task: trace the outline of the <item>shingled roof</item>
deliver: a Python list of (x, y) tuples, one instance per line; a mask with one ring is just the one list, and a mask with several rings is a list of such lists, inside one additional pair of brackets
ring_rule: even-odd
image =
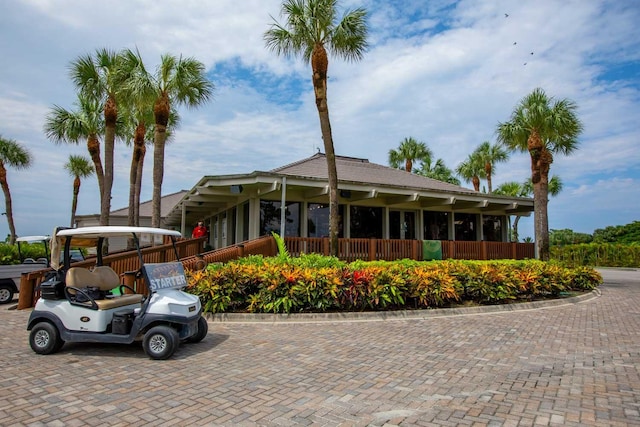
[[(161, 200), (161, 217), (165, 217), (172, 209), (188, 192), (187, 190), (183, 190), (163, 196)], [(139, 211), (141, 217), (152, 217), (152, 200), (148, 200), (140, 203)], [(129, 210), (128, 206), (120, 209), (115, 210), (110, 213), (110, 217), (122, 216), (127, 217)]]
[[(448, 192), (478, 194), (475, 191), (459, 186), (390, 167), (372, 163), (365, 159), (341, 156), (336, 156), (336, 168), (339, 182), (347, 182), (364, 183), (380, 185), (391, 185), (408, 188), (424, 189)], [(272, 170), (269, 172), (293, 176), (328, 180), (328, 174), (325, 154), (318, 153), (310, 157)]]

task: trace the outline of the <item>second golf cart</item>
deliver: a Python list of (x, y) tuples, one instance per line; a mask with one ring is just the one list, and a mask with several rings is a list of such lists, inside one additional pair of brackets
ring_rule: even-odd
[[(179, 232), (157, 228), (118, 226), (97, 226), (71, 229), (57, 229), (52, 237), (51, 266), (55, 271), (50, 278), (40, 285), (41, 296), (30, 316), (27, 328), (30, 332), (29, 340), (31, 348), (38, 354), (51, 354), (61, 349), (65, 342), (93, 342), (128, 344), (141, 340), (144, 351), (151, 359), (166, 359), (172, 356), (182, 342), (199, 342), (207, 335), (208, 327), (199, 298), (182, 290), (187, 284), (183, 266), (179, 259), (175, 239), (181, 236)], [(110, 267), (102, 265), (101, 249), (104, 239), (129, 238), (134, 240), (140, 263), (140, 269), (137, 275), (146, 281), (149, 291), (147, 295), (138, 294), (131, 288), (121, 283), (119, 275)], [(161, 263), (144, 263), (140, 243), (143, 236), (147, 239), (169, 236), (173, 244), (176, 261)], [(96, 249), (96, 265), (91, 269), (71, 266), (71, 247), (92, 247)], [(60, 266), (60, 252), (64, 261)]]

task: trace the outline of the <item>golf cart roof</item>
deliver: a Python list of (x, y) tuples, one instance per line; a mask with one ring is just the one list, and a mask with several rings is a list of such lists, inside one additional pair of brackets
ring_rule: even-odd
[(129, 237), (133, 234), (140, 235), (140, 234), (161, 235), (179, 237), (181, 237), (181, 233), (177, 231), (159, 228), (147, 227), (121, 226), (90, 226), (92, 227), (70, 228), (60, 229), (55, 234), (56, 238), (61, 237), (84, 237), (90, 239), (96, 239), (100, 237), (106, 237), (104, 238), (119, 236)]
[(72, 246), (77, 247), (96, 247), (99, 238), (124, 237), (131, 237), (134, 235), (139, 238), (142, 235), (169, 236), (176, 238), (181, 237), (181, 233), (177, 231), (159, 228), (147, 227), (119, 226), (91, 226), (93, 227), (69, 228), (63, 228), (54, 230), (54, 238), (51, 245), (51, 267), (57, 271), (61, 266), (60, 256), (64, 249), (65, 243), (68, 239), (72, 239)]
[(47, 235), (35, 235), (33, 236), (25, 236), (16, 238), (16, 242), (28, 242), (45, 241), (49, 241), (51, 237)]

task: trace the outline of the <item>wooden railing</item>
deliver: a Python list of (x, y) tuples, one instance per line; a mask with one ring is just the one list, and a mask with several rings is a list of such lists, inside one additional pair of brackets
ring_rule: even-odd
[[(339, 239), (339, 258), (350, 262), (358, 259), (367, 260), (394, 260), (408, 258), (408, 259), (423, 260), (422, 241), (412, 240), (356, 239)], [(474, 260), (509, 259), (517, 259), (534, 258), (534, 245), (529, 243), (490, 242), (484, 241), (441, 241), (442, 253), (442, 259), (467, 259)], [(303, 253), (316, 253), (329, 255), (329, 238), (285, 237), (286, 248), (292, 256), (297, 256)]]
[[(185, 269), (196, 270), (210, 263), (226, 262), (250, 255), (275, 256), (278, 251), (275, 239), (269, 235), (257, 239), (236, 244), (217, 250), (201, 253), (204, 238), (183, 240), (176, 243), (179, 256)], [(339, 239), (339, 258), (348, 262), (359, 260), (389, 260), (408, 259), (423, 260), (422, 241), (410, 240), (358, 239)], [(534, 258), (534, 245), (529, 243), (478, 242), (467, 241), (441, 241), (442, 259), (473, 259), (477, 260)], [(147, 287), (143, 279), (134, 275), (141, 268), (136, 250), (109, 255), (104, 257), (103, 264), (108, 265), (123, 277), (123, 283), (133, 286), (137, 293), (146, 293)], [(286, 250), (293, 256), (298, 256), (303, 253), (315, 253), (329, 255), (329, 238), (285, 237)], [(18, 309), (32, 308), (40, 295), (37, 287), (50, 269), (22, 274)], [(176, 260), (172, 244), (166, 244), (161, 246), (148, 247), (141, 250), (145, 263), (158, 263)], [(91, 258), (74, 264), (79, 267), (93, 267), (96, 260)]]

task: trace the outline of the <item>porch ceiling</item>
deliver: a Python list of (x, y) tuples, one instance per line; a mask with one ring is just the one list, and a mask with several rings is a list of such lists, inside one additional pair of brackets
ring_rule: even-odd
[[(349, 203), (365, 206), (378, 206), (396, 209), (428, 209), (436, 211), (449, 211), (492, 214), (527, 215), (533, 211), (533, 200), (526, 198), (513, 198), (469, 191), (447, 192), (428, 189), (339, 181), (339, 203), (344, 204)], [(252, 198), (259, 198), (278, 201), (282, 198), (282, 175), (270, 173), (254, 173), (249, 175), (243, 175), (212, 177), (203, 177), (173, 208), (165, 218), (166, 225), (181, 225), (183, 213), (187, 225), (193, 224), (204, 217), (210, 216), (242, 203)], [(316, 203), (329, 203), (329, 190), (326, 180), (291, 176), (286, 176), (286, 196), (289, 201), (304, 201)]]

